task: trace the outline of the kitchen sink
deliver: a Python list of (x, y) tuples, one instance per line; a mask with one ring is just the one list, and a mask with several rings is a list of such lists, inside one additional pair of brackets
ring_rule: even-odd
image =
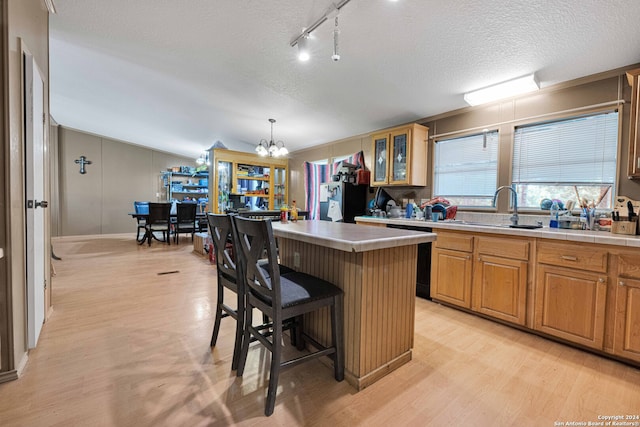
[(535, 229), (542, 228), (542, 225), (530, 225), (520, 224), (516, 225), (510, 224), (501, 224), (481, 222), (476, 221), (454, 220), (446, 220), (445, 223), (451, 223), (465, 225), (472, 225), (488, 227), (508, 228), (531, 229)]

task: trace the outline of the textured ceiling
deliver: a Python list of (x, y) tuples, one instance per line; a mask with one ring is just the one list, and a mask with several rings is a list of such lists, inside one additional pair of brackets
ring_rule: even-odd
[(331, 61), (333, 21), (324, 22), (313, 34), (310, 44), (312, 59), (305, 63), (298, 62), (289, 42), (327, 10), (332, 0), (55, 0), (58, 13), (50, 17), (51, 114), (60, 125), (195, 158), (218, 140), (231, 149), (251, 150), (261, 138), (269, 138), (269, 118), (275, 118), (274, 139), (281, 139), (292, 151), (465, 107), (462, 93), (535, 71), (541, 87), (640, 62), (640, 0), (470, 0), (456, 1), (426, 0), (351, 0), (340, 12), (340, 62)]

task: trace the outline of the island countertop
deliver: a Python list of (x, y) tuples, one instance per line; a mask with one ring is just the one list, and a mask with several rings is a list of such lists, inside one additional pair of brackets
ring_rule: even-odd
[(364, 252), (373, 250), (391, 248), (430, 242), (436, 239), (436, 233), (386, 228), (382, 227), (364, 227), (349, 223), (322, 221), (310, 221), (305, 220), (301, 221), (284, 223), (274, 222), (272, 224), (275, 237), (279, 237), (297, 240), (347, 252)]

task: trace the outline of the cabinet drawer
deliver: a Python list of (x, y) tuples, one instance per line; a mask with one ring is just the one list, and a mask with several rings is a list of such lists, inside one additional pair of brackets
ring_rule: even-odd
[(437, 248), (469, 252), (473, 252), (473, 237), (472, 235), (457, 233), (452, 233), (436, 231), (437, 237), (435, 244)]
[(596, 272), (606, 273), (607, 267), (608, 254), (607, 250), (590, 245), (570, 244), (562, 244), (543, 242), (538, 243), (537, 257), (538, 263), (586, 270)]
[(529, 250), (530, 244), (528, 240), (487, 237), (479, 237), (477, 240), (476, 247), (479, 254), (493, 255), (505, 258), (524, 260), (529, 260)]
[(620, 254), (618, 257), (618, 275), (620, 276), (632, 278), (640, 278), (640, 254)]

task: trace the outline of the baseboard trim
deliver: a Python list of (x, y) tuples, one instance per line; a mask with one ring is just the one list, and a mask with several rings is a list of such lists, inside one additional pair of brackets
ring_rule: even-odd
[(25, 352), (22, 357), (15, 370), (18, 378), (22, 375), (23, 372), (26, 367), (29, 358), (28, 353), (29, 352)]
[(19, 378), (18, 374), (16, 370), (11, 370), (13, 371), (4, 372), (0, 373), (0, 383), (3, 383), (15, 380)]

